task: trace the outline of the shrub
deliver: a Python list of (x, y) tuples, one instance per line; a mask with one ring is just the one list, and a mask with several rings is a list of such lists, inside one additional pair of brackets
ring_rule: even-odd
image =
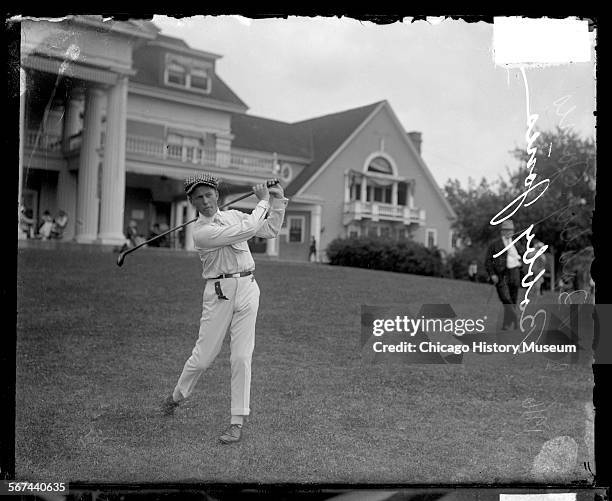
[(411, 241), (397, 241), (389, 239), (363, 237), (361, 238), (335, 239), (328, 246), (326, 251), (331, 265), (350, 266), (423, 275), (434, 276), (442, 276), (444, 267), (440, 253), (437, 249), (430, 249), (421, 244)]

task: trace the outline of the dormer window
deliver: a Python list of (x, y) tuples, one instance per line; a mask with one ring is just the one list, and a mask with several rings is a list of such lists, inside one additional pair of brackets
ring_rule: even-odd
[(202, 69), (194, 68), (190, 74), (190, 84), (191, 88), (198, 89), (207, 92), (209, 91), (210, 83), (210, 79), (207, 71)]
[(168, 86), (191, 90), (204, 93), (209, 93), (211, 88), (211, 80), (212, 64), (205, 61), (195, 59), (171, 54), (167, 54), (166, 59), (164, 73), (164, 83)]
[(167, 83), (180, 86), (185, 88), (187, 81), (187, 73), (185, 68), (177, 64), (169, 64), (167, 67)]

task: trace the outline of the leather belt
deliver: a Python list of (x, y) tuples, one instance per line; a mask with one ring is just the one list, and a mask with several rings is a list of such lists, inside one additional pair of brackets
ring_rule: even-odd
[(236, 278), (243, 277), (251, 275), (254, 271), (244, 271), (246, 272), (235, 273), (225, 274), (212, 278), (212, 280), (230, 278)]

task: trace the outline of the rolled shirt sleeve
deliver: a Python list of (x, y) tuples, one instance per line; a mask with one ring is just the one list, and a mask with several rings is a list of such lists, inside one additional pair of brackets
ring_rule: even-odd
[(252, 213), (247, 215), (238, 222), (234, 224), (226, 225), (220, 225), (215, 223), (202, 225), (200, 228), (196, 228), (193, 235), (195, 247), (205, 249), (212, 249), (225, 246), (230, 245), (247, 240), (256, 235), (258, 231), (266, 222), (265, 216), (271, 204), (265, 200), (260, 200)]
[(276, 237), (281, 229), (285, 211), (289, 201), (287, 198), (273, 198), (270, 211), (268, 217), (257, 231), (256, 230), (255, 236), (268, 239)]

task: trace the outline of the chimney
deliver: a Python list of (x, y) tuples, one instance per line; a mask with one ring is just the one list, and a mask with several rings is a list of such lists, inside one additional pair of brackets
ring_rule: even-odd
[(416, 149), (419, 155), (421, 155), (422, 136), (421, 132), (413, 131), (407, 133), (409, 137)]

